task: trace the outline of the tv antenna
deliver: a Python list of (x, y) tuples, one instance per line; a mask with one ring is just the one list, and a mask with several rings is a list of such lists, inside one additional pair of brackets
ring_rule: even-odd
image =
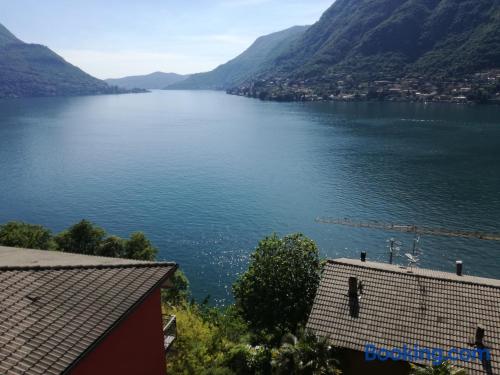
[(393, 238), (389, 239), (391, 240), (387, 240), (389, 249), (389, 263), (392, 264), (393, 264), (393, 259), (394, 255), (399, 255), (399, 250), (400, 252), (402, 244), (401, 242), (396, 240)]
[[(405, 256), (409, 262), (409, 266), (411, 267), (417, 264), (421, 255), (420, 242), (422, 235), (442, 236), (449, 237), (484, 240), (491, 241), (500, 241), (500, 233), (491, 233), (476, 231), (454, 230), (443, 228), (438, 228), (423, 226), (389, 223), (377, 221), (354, 221), (348, 218), (329, 218), (317, 217), (316, 222), (320, 223), (338, 225), (360, 228), (367, 228), (406, 233), (414, 233), (414, 238), (411, 253), (405, 253)], [(389, 263), (392, 264), (394, 255), (398, 255), (400, 249), (401, 243), (392, 238), (389, 241)]]
[(410, 269), (415, 265), (416, 265), (419, 260), (418, 258), (417, 258), (413, 255), (409, 253), (406, 253), (405, 255), (408, 261), (409, 261), (408, 266)]

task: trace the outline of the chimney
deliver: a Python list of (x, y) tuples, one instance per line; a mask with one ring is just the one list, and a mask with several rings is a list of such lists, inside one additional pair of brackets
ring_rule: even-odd
[(366, 255), (367, 255), (366, 251), (362, 251), (364, 252), (361, 252), (361, 254), (360, 258), (362, 262), (365, 262), (366, 260)]
[(353, 297), (357, 297), (358, 291), (358, 281), (356, 277), (349, 277), (349, 291), (348, 293), (351, 298)]
[(349, 290), (348, 294), (349, 300), (349, 308), (350, 316), (354, 318), (358, 318), (359, 316), (359, 312), (360, 308), (358, 292), (358, 279), (355, 277), (349, 277)]
[(462, 261), (458, 260), (457, 262), (456, 260), (456, 273), (458, 276), (462, 276), (463, 270), (463, 265)]
[(484, 341), (485, 329), (481, 326), (477, 326), (475, 337), (475, 342), (476, 346), (481, 347), (485, 346), (484, 345)]

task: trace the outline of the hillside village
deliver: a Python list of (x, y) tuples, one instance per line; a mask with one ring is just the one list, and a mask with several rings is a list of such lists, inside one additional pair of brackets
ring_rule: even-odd
[(373, 100), (415, 102), (481, 103), (495, 103), (500, 104), (500, 69), (494, 69), (472, 75), (467, 78), (440, 80), (422, 77), (388, 78), (384, 80), (359, 80), (350, 75), (337, 75), (320, 82), (311, 80), (295, 80), (287, 78), (264, 79), (250, 82), (239, 87), (227, 90), (231, 94), (268, 100), (281, 101), (358, 101)]

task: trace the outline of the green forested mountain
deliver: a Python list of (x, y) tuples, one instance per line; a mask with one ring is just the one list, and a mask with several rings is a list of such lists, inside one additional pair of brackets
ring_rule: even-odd
[(93, 77), (67, 62), (61, 57), (46, 47), (41, 45), (24, 43), (11, 34), (4, 26), (0, 25), (0, 97), (56, 96), (96, 94), (113, 92), (117, 90), (109, 86), (104, 82)]
[(260, 73), (260, 76), (288, 76), (298, 78), (325, 79), (336, 74), (350, 74), (366, 78), (383, 78), (413, 74), (433, 76), (460, 76), (491, 68), (500, 68), (500, 2), (496, 0), (337, 0), (323, 15), (319, 21), (312, 26), (287, 49), (274, 60), (273, 67)]
[(288, 29), (258, 38), (250, 47), (239, 56), (210, 72), (194, 74), (187, 79), (181, 82), (167, 87), (170, 89), (226, 89), (238, 85), (263, 70), (272, 66), (272, 62), (282, 53), (288, 49), (292, 43), (304, 33), (307, 28), (306, 26), (296, 26)]
[(155, 72), (147, 75), (131, 76), (115, 79), (108, 79), (104, 80), (109, 84), (127, 89), (133, 89), (137, 88), (144, 89), (162, 89), (168, 86), (182, 81), (188, 78), (189, 76), (172, 73)]

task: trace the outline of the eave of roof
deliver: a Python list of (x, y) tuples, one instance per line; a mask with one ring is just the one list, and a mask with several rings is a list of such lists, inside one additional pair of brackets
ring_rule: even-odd
[[(165, 282), (177, 269), (177, 264), (169, 262), (152, 262), (98, 257), (48, 251), (0, 247), (0, 371), (15, 374), (54, 374), (67, 373), (73, 368), (117, 326), (127, 318), (153, 291), (162, 286)], [(9, 254), (15, 255), (10, 259)]]
[(100, 344), (108, 335), (131, 315), (151, 294), (155, 290), (163, 285), (175, 272), (178, 268), (178, 265), (174, 263), (160, 263), (164, 265), (171, 266), (170, 270), (155, 284), (138, 300), (117, 320), (98, 338), (77, 358), (66, 369), (62, 374), (69, 374), (74, 368), (78, 366), (79, 362), (82, 360)]
[(27, 268), (35, 267), (76, 266), (105, 266), (135, 264), (147, 264), (151, 262), (136, 260), (87, 255), (56, 251), (36, 250), (32, 249), (18, 248), (0, 246), (0, 268), (14, 267)]
[(500, 287), (500, 280), (496, 279), (473, 276), (465, 274), (460, 276), (455, 273), (434, 270), (415, 267), (409, 267), (391, 264), (377, 262), (367, 261), (364, 262), (356, 259), (338, 258), (339, 259), (328, 260), (328, 263), (335, 264), (340, 264), (369, 269), (402, 274), (412, 275), (439, 280), (445, 280), (480, 285), (496, 287)]

